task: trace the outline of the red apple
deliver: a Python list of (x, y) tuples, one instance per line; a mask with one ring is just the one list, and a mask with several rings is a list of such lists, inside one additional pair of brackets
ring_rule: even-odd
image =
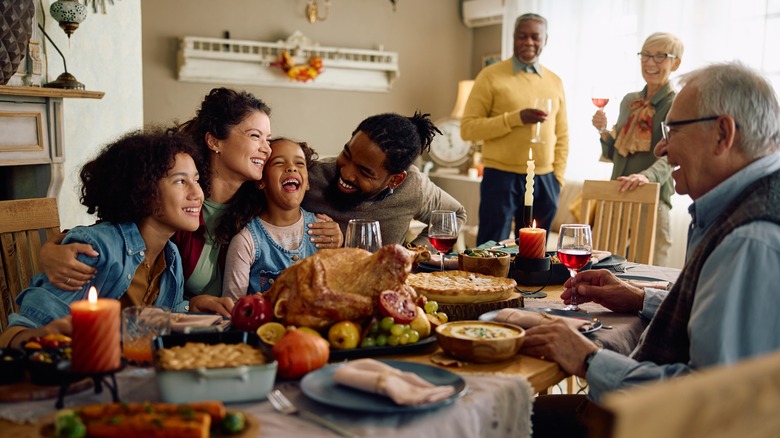
[(232, 322), (232, 328), (241, 331), (256, 331), (258, 327), (267, 322), (273, 321), (273, 309), (271, 303), (258, 293), (242, 297), (236, 302), (231, 314)]

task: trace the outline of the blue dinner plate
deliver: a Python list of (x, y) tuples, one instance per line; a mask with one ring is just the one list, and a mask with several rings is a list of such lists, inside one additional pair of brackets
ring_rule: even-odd
[(392, 414), (427, 410), (451, 404), (458, 398), (465, 394), (467, 386), (464, 380), (456, 374), (435, 366), (411, 362), (388, 360), (381, 360), (381, 362), (401, 370), (415, 373), (425, 380), (435, 385), (452, 385), (455, 389), (455, 393), (448, 398), (437, 402), (414, 406), (398, 405), (388, 397), (363, 391), (339, 384), (333, 378), (335, 371), (346, 363), (331, 364), (307, 374), (301, 381), (300, 387), (303, 394), (315, 401), (333, 407), (357, 411), (387, 414)]
[(610, 267), (619, 265), (628, 261), (625, 257), (617, 255), (612, 255), (600, 261), (598, 263), (593, 265), (593, 269), (606, 269)]

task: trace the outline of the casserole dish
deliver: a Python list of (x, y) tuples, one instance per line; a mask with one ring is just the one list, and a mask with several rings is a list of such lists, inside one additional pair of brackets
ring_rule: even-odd
[[(216, 332), (212, 333), (173, 334), (155, 337), (153, 341), (154, 361), (157, 383), (161, 400), (165, 402), (178, 403), (211, 400), (218, 400), (224, 402), (239, 402), (265, 399), (274, 386), (277, 368), (277, 363), (256, 334), (247, 332)], [(220, 344), (235, 344), (244, 343), (261, 350), (267, 362), (260, 365), (242, 366), (219, 368), (199, 368), (175, 370), (163, 369), (159, 361), (158, 350), (184, 345), (188, 343)]]

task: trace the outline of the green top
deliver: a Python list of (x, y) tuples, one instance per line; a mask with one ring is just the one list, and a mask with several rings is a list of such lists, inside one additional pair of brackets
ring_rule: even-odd
[(205, 242), (201, 255), (192, 273), (184, 285), (185, 296), (191, 296), (205, 294), (216, 296), (221, 296), (222, 284), (222, 274), (219, 268), (219, 258), (221, 246), (214, 241), (215, 229), (219, 220), (227, 208), (227, 204), (221, 204), (206, 198), (203, 204), (203, 219), (206, 227)]
[[(671, 176), (672, 168), (665, 157), (659, 158), (654, 155), (652, 150), (645, 152), (637, 152), (625, 157), (619, 154), (614, 146), (616, 139), (609, 135), (606, 140), (601, 139), (602, 156), (614, 163), (611, 179), (615, 180), (619, 177), (634, 174), (644, 174), (650, 182), (660, 183), (660, 200), (671, 208), (671, 197), (674, 192), (674, 185)], [(650, 99), (655, 109), (655, 114), (653, 118), (651, 144), (653, 148), (662, 138), (660, 123), (665, 120), (675, 95), (668, 83)], [(618, 120), (614, 131), (619, 133), (625, 124), (631, 112), (628, 107), (631, 102), (638, 98), (644, 98), (647, 91), (647, 86), (641, 91), (627, 94), (621, 102)]]

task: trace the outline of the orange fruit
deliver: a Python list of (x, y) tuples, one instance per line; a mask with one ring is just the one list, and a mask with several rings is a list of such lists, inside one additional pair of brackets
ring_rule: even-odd
[(287, 330), (286, 330), (285, 326), (280, 323), (276, 322), (267, 322), (262, 325), (258, 328), (256, 332), (262, 341), (269, 345), (273, 345), (280, 339), (284, 336)]

